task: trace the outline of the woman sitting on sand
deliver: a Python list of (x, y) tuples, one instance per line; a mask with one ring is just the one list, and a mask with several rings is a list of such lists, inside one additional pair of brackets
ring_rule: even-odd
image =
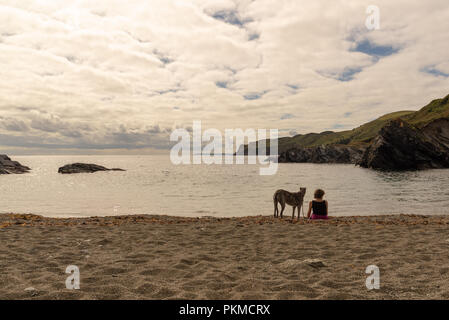
[[(307, 218), (316, 219), (328, 219), (328, 204), (327, 200), (323, 200), (323, 197), (325, 193), (322, 189), (317, 189), (314, 194), (314, 200), (309, 202), (309, 208), (307, 216)], [(313, 214), (312, 212), (313, 209)]]

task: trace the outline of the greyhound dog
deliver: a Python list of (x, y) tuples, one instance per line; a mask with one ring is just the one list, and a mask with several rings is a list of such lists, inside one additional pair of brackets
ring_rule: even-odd
[(283, 214), (286, 204), (291, 205), (293, 208), (292, 219), (294, 219), (295, 213), (295, 209), (298, 208), (298, 220), (300, 217), (300, 211), (304, 201), (304, 197), (306, 193), (306, 188), (301, 187), (299, 192), (293, 193), (283, 190), (277, 190), (274, 194), (273, 198), (274, 206), (274, 217), (278, 217), (279, 215), (278, 203), (280, 203), (281, 207), (280, 217), (283, 218)]

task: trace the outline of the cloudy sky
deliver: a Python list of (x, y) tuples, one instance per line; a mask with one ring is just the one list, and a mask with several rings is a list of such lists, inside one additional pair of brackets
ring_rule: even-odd
[[(178, 127), (191, 128), (193, 120), (201, 120), (204, 128), (279, 128), (280, 135), (350, 129), (388, 112), (407, 109), (416, 110), (432, 100), (449, 94), (449, 6), (447, 0), (344, 0), (129, 0), (125, 1), (111, 0), (0, 0), (0, 151), (14, 154), (106, 152), (113, 153), (143, 153), (167, 149), (169, 132)], [(367, 5), (373, 4), (380, 8), (380, 30), (370, 30), (365, 27)]]

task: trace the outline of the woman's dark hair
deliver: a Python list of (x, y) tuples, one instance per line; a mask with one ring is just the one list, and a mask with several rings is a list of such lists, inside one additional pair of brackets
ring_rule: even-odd
[(316, 191), (315, 189), (314, 196), (317, 199), (322, 199), (325, 193), (322, 189), (317, 189)]

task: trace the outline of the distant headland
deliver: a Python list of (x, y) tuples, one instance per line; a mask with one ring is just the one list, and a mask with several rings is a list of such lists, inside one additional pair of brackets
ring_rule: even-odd
[[(449, 94), (445, 98), (434, 100), (418, 111), (401, 111), (388, 114), (351, 130), (337, 132), (327, 131), (320, 133), (299, 134), (293, 137), (286, 137), (278, 139), (279, 153), (278, 161), (286, 163), (290, 162), (303, 163), (346, 163), (359, 165), (363, 167), (381, 170), (415, 170), (437, 168), (449, 168)], [(244, 151), (247, 155), (248, 145), (244, 145)], [(270, 144), (267, 140), (267, 149)]]

